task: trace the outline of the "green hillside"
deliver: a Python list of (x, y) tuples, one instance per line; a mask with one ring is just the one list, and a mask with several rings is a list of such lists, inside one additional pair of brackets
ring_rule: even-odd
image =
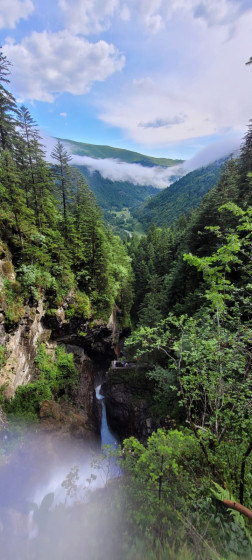
[(152, 223), (160, 227), (165, 226), (170, 226), (180, 215), (188, 213), (191, 209), (197, 207), (203, 197), (218, 181), (220, 174), (221, 168), (226, 158), (223, 158), (205, 167), (201, 168), (189, 173), (175, 182), (170, 186), (155, 195), (152, 199), (145, 202), (134, 213), (135, 218), (142, 224), (146, 232)]
[(76, 155), (85, 156), (97, 159), (103, 159), (107, 158), (114, 159), (129, 163), (137, 163), (147, 167), (158, 166), (170, 167), (182, 163), (183, 160), (167, 158), (157, 158), (141, 154), (140, 153), (124, 149), (116, 148), (104, 145), (96, 145), (74, 141), (67, 139), (60, 139), (64, 142), (67, 142), (71, 153)]
[(98, 171), (92, 172), (85, 166), (76, 166), (84, 176), (96, 197), (98, 203), (103, 209), (108, 210), (112, 209), (120, 211), (125, 207), (132, 209), (137, 207), (145, 201), (159, 192), (159, 190), (152, 186), (145, 186), (135, 185), (127, 181), (113, 181), (109, 179), (105, 179)]

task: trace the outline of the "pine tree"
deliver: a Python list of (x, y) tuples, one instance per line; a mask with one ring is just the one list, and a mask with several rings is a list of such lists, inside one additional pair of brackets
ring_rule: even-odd
[(71, 171), (69, 163), (72, 158), (68, 153), (63, 144), (59, 139), (54, 149), (51, 154), (52, 158), (58, 162), (53, 167), (53, 171), (55, 176), (57, 180), (57, 188), (61, 202), (63, 211), (63, 230), (64, 236), (67, 241), (68, 237), (68, 204), (71, 192), (70, 187), (71, 183), (70, 179), (71, 175)]
[(252, 204), (251, 184), (252, 164), (252, 119), (248, 126), (248, 131), (244, 139), (244, 142), (241, 148), (241, 152), (239, 162), (239, 167), (240, 177), (239, 181), (240, 201), (240, 205), (245, 203)]
[(16, 121), (15, 117), (17, 109), (16, 101), (14, 97), (6, 88), (3, 84), (9, 83), (8, 77), (10, 73), (10, 63), (0, 50), (0, 149), (11, 149), (15, 142), (16, 136), (15, 125)]

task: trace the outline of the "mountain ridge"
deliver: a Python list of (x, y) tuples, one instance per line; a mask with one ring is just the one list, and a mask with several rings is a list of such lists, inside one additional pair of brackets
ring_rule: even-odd
[(116, 159), (128, 163), (140, 164), (144, 166), (151, 167), (155, 166), (162, 167), (170, 167), (178, 165), (185, 161), (181, 159), (163, 158), (159, 158), (142, 154), (134, 151), (121, 148), (112, 147), (107, 145), (92, 144), (61, 138), (60, 140), (70, 146), (72, 155), (76, 155), (90, 157), (94, 159)]

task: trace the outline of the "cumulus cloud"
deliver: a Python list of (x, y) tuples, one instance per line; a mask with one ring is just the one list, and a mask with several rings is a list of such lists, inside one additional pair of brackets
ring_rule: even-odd
[[(163, 41), (155, 52), (159, 53), (158, 66), (154, 78), (150, 68), (150, 75), (143, 75), (129, 85), (124, 85), (108, 99), (100, 99), (100, 119), (110, 125), (123, 129), (126, 136), (138, 143), (153, 146), (157, 145), (168, 146), (185, 140), (222, 134), (229, 129), (234, 131), (244, 129), (251, 116), (251, 101), (249, 93), (252, 87), (252, 73), (245, 63), (249, 55), (247, 46), (250, 41), (252, 30), (252, 10), (249, 18), (247, 14), (240, 15), (236, 31), (227, 42), (227, 31), (220, 26), (208, 28), (206, 41), (206, 30), (197, 24), (196, 20), (185, 24), (190, 41), (185, 44), (184, 35), (184, 24), (182, 20), (178, 21), (175, 29), (172, 25), (167, 36), (167, 44), (166, 57), (162, 59)], [(175, 46), (178, 66), (174, 62), (174, 50)]]
[(210, 0), (175, 0), (148, 0), (129, 0), (132, 10), (138, 11), (140, 19), (147, 29), (155, 33), (161, 31), (172, 18), (177, 16), (197, 19), (203, 22), (209, 26), (216, 26), (233, 24), (235, 20), (242, 13), (251, 9), (251, 3), (247, 0)]
[(118, 6), (118, 0), (63, 0), (59, 0), (58, 4), (64, 15), (68, 27), (72, 32), (85, 34), (98, 33), (109, 28), (110, 24), (110, 19)]
[(61, 111), (60, 116), (65, 117), (67, 117), (67, 112), (62, 112)]
[[(177, 87), (173, 90), (174, 85), (162, 83), (163, 77), (160, 76), (159, 83), (152, 88), (146, 87), (137, 88), (133, 86), (129, 92), (123, 92), (122, 96), (118, 95), (102, 101), (103, 109), (100, 114), (101, 120), (114, 126), (124, 129), (127, 135), (135, 141), (141, 144), (151, 145), (160, 144), (165, 145), (168, 141), (173, 143), (189, 138), (194, 138), (198, 136), (210, 135), (215, 133), (215, 123), (212, 119), (210, 114), (202, 103), (197, 106), (197, 98), (190, 99), (190, 89), (185, 89), (185, 85), (178, 78)], [(169, 107), (175, 116), (167, 118), (167, 107)], [(181, 108), (187, 116), (187, 119), (181, 117), (182, 112)], [(180, 115), (181, 118), (176, 118)]]
[(13, 29), (19, 21), (21, 19), (27, 19), (34, 10), (34, 6), (32, 0), (1, 0), (0, 7), (0, 28), (9, 28)]
[(131, 18), (136, 19), (143, 25), (146, 30), (152, 34), (156, 34), (164, 30), (168, 22), (176, 16), (189, 18), (193, 18), (210, 26), (228, 25), (233, 23), (238, 16), (251, 8), (249, 0), (207, 0), (165, 0), (127, 0), (127, 2), (118, 0), (78, 0), (58, 0), (58, 5), (62, 12), (68, 27), (75, 33), (89, 34), (96, 33), (106, 30), (110, 27), (114, 16), (118, 16), (122, 21), (129, 21)]
[(93, 82), (104, 80), (116, 71), (121, 70), (124, 64), (124, 57), (120, 55), (114, 45), (102, 40), (92, 44), (82, 37), (76, 36), (67, 31), (61, 31), (57, 33), (49, 33), (45, 31), (41, 33), (33, 32), (29, 37), (25, 37), (20, 44), (5, 44), (2, 49), (13, 64), (13, 82), (19, 93), (20, 98), (43, 101), (52, 102), (57, 94), (67, 92), (76, 95), (84, 94), (89, 91)]

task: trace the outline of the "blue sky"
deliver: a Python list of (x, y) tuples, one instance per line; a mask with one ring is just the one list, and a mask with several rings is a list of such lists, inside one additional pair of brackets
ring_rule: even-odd
[(189, 158), (202, 149), (216, 142), (230, 143), (242, 137), (251, 117), (252, 67), (244, 64), (252, 55), (252, 5), (251, 0), (36, 0), (0, 0), (0, 33), (4, 54), (13, 62), (11, 88), (17, 99), (28, 107), (41, 128), (47, 135), (100, 144), (106, 144), (139, 151), (144, 153), (170, 157)]

